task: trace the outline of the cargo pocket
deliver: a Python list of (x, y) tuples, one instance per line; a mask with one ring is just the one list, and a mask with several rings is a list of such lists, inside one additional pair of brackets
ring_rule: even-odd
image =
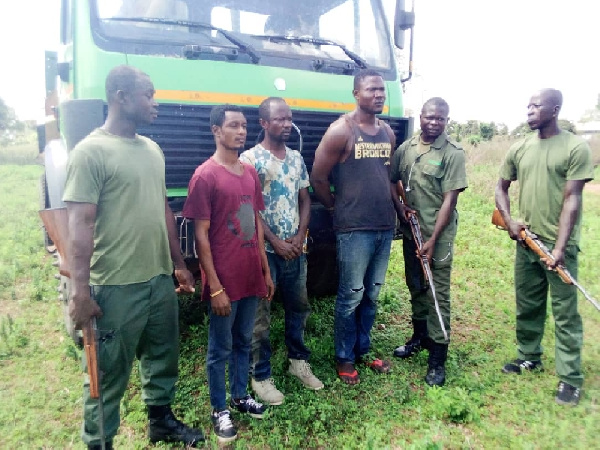
[(438, 241), (436, 244), (433, 257), (433, 266), (436, 268), (441, 268), (450, 266), (452, 264), (453, 256), (453, 241)]

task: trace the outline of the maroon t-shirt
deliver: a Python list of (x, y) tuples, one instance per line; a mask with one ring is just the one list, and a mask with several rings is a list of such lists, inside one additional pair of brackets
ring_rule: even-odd
[[(260, 182), (254, 167), (244, 163), (242, 176), (234, 174), (210, 158), (197, 168), (189, 183), (188, 195), (183, 210), (184, 217), (191, 219), (210, 220), (209, 239), (215, 270), (231, 301), (251, 296), (264, 297), (267, 293), (263, 275), (256, 230), (256, 211), (265, 209)], [(205, 301), (210, 299), (209, 287), (205, 284), (202, 297)]]

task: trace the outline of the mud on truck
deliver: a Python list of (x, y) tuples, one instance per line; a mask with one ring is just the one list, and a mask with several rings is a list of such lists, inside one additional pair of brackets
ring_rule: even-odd
[[(241, 105), (248, 120), (247, 149), (259, 141), (258, 104), (268, 96), (282, 96), (292, 108), (295, 132), (287, 145), (300, 151), (310, 173), (316, 148), (329, 125), (342, 114), (355, 108), (352, 92), (353, 75), (362, 68), (373, 68), (381, 73), (386, 83), (387, 99), (381, 118), (391, 124), (399, 144), (412, 134), (412, 120), (403, 116), (403, 82), (397, 68), (393, 47), (403, 48), (405, 31), (413, 32), (414, 8), (407, 12), (404, 0), (282, 0), (275, 2), (246, 0), (62, 0), (60, 14), (60, 45), (57, 52), (46, 52), (46, 110), (49, 118), (41, 129), (40, 146), (44, 148), (45, 172), (41, 181), (42, 208), (52, 211), (65, 207), (62, 198), (68, 153), (78, 141), (104, 122), (107, 112), (103, 81), (112, 67), (128, 63), (149, 74), (155, 86), (160, 115), (154, 123), (137, 131), (156, 141), (164, 152), (169, 203), (176, 214), (182, 252), (190, 268), (198, 268), (194, 245), (193, 224), (180, 217), (189, 181), (196, 167), (210, 157), (214, 150), (214, 142), (209, 126), (209, 115), (212, 105), (226, 103)], [(308, 246), (308, 289), (311, 296), (335, 294), (337, 286), (334, 237), (329, 213), (313, 197)], [(68, 300), (69, 280), (61, 270), (60, 296), (65, 305)], [(66, 313), (69, 334), (76, 336)], [(393, 15), (394, 23), (390, 29), (387, 15)], [(47, 237), (47, 248), (55, 248)]]

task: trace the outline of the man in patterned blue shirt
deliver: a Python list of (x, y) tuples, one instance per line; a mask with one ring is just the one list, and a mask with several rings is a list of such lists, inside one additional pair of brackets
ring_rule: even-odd
[[(240, 156), (240, 160), (255, 166), (261, 182), (266, 209), (260, 213), (264, 225), (265, 243), (271, 274), (276, 287), (281, 290), (285, 315), (285, 339), (290, 363), (289, 372), (297, 377), (307, 389), (317, 390), (323, 388), (323, 383), (315, 377), (307, 361), (311, 353), (304, 343), (304, 332), (310, 309), (306, 288), (307, 268), (305, 248), (310, 212), (309, 179), (307, 169), (300, 153), (287, 147), (285, 143), (290, 137), (292, 125), (292, 112), (284, 100), (278, 97), (269, 97), (259, 105), (259, 119), (264, 132), (263, 141)], [(271, 376), (271, 348), (269, 336), (270, 322), (270, 301), (260, 300), (257, 311), (252, 344), (252, 389), (263, 402), (272, 405), (283, 404), (284, 394), (277, 389)]]

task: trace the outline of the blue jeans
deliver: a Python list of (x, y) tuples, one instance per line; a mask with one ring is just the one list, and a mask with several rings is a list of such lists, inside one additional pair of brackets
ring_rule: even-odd
[[(307, 274), (307, 262), (305, 253), (289, 262), (275, 253), (267, 252), (268, 259), (271, 275), (275, 285), (281, 292), (285, 316), (285, 342), (288, 352), (288, 358), (295, 359), (308, 360), (310, 353), (304, 342), (304, 332), (307, 319), (310, 313), (306, 286)], [(270, 301), (260, 299), (257, 310), (252, 342), (252, 375), (258, 381), (262, 381), (271, 377), (271, 368), (270, 359), (272, 353), (269, 334), (271, 320), (270, 309)]]
[(225, 367), (227, 360), (229, 364), (229, 385), (232, 398), (237, 399), (245, 397), (247, 392), (250, 353), (252, 334), (258, 297), (247, 297), (231, 303), (231, 312), (229, 316), (219, 316), (214, 314), (210, 308), (209, 336), (207, 358), (207, 373), (211, 405), (214, 410), (221, 410), (227, 407), (226, 398)]
[(336, 362), (341, 363), (347, 362), (354, 363), (356, 359), (368, 353), (370, 349), (370, 332), (374, 322), (377, 306), (377, 298), (385, 279), (390, 254), (393, 230), (383, 231), (363, 231), (341, 232), (336, 233), (337, 251), (337, 258), (339, 270), (339, 284), (335, 307), (334, 330), (334, 339)]

